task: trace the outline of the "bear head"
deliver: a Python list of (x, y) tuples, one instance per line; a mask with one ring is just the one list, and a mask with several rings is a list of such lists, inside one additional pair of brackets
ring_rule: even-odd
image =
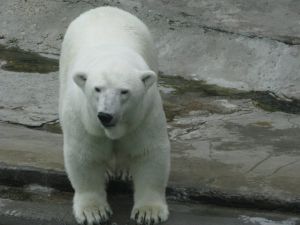
[(93, 62), (87, 63), (81, 69), (77, 68), (77, 70), (73, 75), (73, 80), (83, 93), (87, 103), (86, 105), (89, 116), (104, 130), (107, 137), (111, 139), (119, 139), (132, 129), (137, 126), (139, 122), (143, 119), (145, 112), (145, 98), (151, 88), (157, 81), (157, 76), (155, 72), (149, 69), (149, 68), (142, 60), (139, 64), (137, 59), (132, 64), (132, 60), (127, 60), (123, 58), (112, 57)]

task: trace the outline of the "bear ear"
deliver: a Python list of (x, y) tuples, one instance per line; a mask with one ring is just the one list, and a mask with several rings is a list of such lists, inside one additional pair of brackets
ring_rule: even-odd
[(141, 79), (144, 84), (146, 88), (147, 89), (153, 85), (157, 80), (157, 76), (155, 72), (151, 71), (143, 71), (141, 75)]
[(85, 73), (81, 72), (77, 73), (73, 76), (74, 83), (75, 82), (80, 88), (84, 88), (83, 87), (85, 84), (87, 79), (87, 75)]

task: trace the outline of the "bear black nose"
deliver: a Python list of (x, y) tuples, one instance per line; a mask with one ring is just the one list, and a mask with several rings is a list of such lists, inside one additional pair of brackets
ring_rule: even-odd
[(100, 120), (103, 125), (103, 126), (107, 127), (112, 126), (114, 125), (111, 123), (113, 119), (113, 116), (112, 115), (107, 113), (99, 112), (98, 115), (99, 120)]

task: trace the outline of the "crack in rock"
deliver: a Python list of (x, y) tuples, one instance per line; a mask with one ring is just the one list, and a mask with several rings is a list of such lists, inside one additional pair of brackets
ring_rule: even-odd
[(268, 156), (258, 162), (247, 171), (244, 173), (247, 174), (253, 171), (259, 166), (266, 161), (271, 158), (272, 154), (269, 154)]
[(295, 160), (295, 161), (290, 162), (281, 166), (274, 170), (270, 176), (272, 176), (279, 172), (280, 170), (294, 164), (298, 162), (299, 162), (299, 160)]

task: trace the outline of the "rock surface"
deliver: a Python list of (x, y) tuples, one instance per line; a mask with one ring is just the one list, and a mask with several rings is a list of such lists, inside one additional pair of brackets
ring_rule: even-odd
[(34, 0), (16, 0), (6, 1), (2, 0), (1, 5), (2, 9), (0, 28), (1, 43), (8, 45), (16, 45), (31, 51), (55, 55), (59, 54), (61, 40), (69, 23), (82, 12), (98, 6), (109, 5), (120, 7), (135, 14), (148, 24), (154, 35), (160, 58), (160, 68), (163, 73), (169, 75), (178, 75), (193, 79), (200, 79), (215, 84), (247, 90), (270, 90), (282, 96), (300, 98), (300, 67), (299, 63), (300, 57), (300, 30), (299, 26), (300, 14), (300, 3), (296, 0), (290, 0), (272, 1), (268, 0), (247, 2), (240, 0), (213, 1), (203, 0), (174, 0), (170, 1), (134, 0), (116, 0), (112, 1), (98, 0), (75, 1), (71, 0), (60, 1)]

